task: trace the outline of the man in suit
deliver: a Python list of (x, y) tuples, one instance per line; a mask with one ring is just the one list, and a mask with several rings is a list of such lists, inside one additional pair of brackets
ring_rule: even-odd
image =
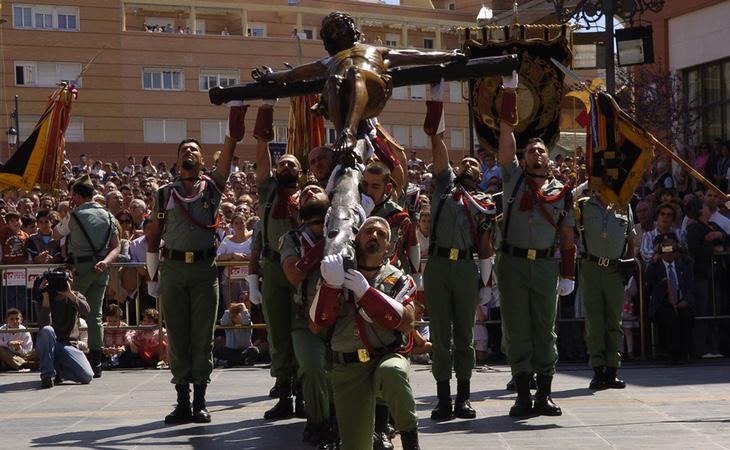
[(650, 296), (649, 315), (658, 327), (658, 340), (662, 349), (666, 352), (669, 363), (682, 363), (687, 361), (692, 348), (692, 330), (694, 314), (694, 283), (692, 271), (687, 265), (678, 258), (678, 243), (675, 235), (671, 233), (665, 235), (659, 235), (655, 240), (655, 253), (659, 255), (658, 259), (649, 264), (646, 270), (647, 291)]

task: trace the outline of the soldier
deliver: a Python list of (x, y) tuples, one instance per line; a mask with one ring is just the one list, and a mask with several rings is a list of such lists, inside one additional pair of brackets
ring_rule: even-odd
[(576, 212), (582, 247), (582, 256), (579, 275), (581, 291), (585, 314), (586, 342), (589, 355), (589, 363), (595, 374), (589, 385), (589, 389), (598, 390), (609, 388), (624, 388), (626, 384), (615, 376), (620, 363), (620, 350), (623, 337), (621, 322), (624, 298), (624, 279), (619, 267), (620, 260), (626, 256), (632, 257), (633, 248), (632, 241), (634, 235), (633, 220), (629, 205), (625, 214), (619, 214), (613, 205), (607, 205), (598, 193), (594, 192), (590, 197), (579, 200)]
[(287, 278), (294, 287), (292, 299), (295, 312), (295, 316), (292, 327), (292, 339), (298, 367), (298, 374), (306, 407), (307, 423), (303, 437), (303, 441), (318, 445), (327, 445), (330, 441), (330, 390), (327, 374), (327, 335), (322, 330), (308, 324), (308, 310), (314, 299), (320, 278), (319, 268), (323, 255), (325, 241), (324, 234), (324, 221), (329, 205), (329, 199), (324, 189), (313, 182), (302, 189), (299, 199), (299, 217), (302, 223), (300, 227), (285, 234), (282, 239), (280, 249), (282, 267)]
[(93, 200), (94, 194), (94, 187), (88, 175), (83, 175), (71, 184), (71, 202), (76, 206), (72, 212), (66, 215), (56, 228), (57, 237), (67, 236), (68, 251), (74, 270), (74, 280), (73, 289), (84, 295), (89, 304), (90, 310), (85, 319), (88, 327), (89, 342), (89, 357), (95, 379), (102, 376), (103, 315), (102, 311), (104, 295), (109, 281), (108, 265), (116, 259), (120, 251), (119, 230), (117, 221), (109, 212)]
[[(259, 196), (259, 216), (262, 222), (263, 263), (261, 269), (263, 282), (262, 291), (262, 305), (267, 326), (270, 354), (272, 362), (271, 375), (276, 378), (278, 388), (279, 400), (274, 407), (264, 413), (264, 418), (274, 420), (289, 418), (295, 414), (292, 398), (293, 381), (296, 376), (296, 362), (293, 348), (292, 335), (293, 306), (291, 301), (292, 287), (285, 275), (281, 265), (281, 256), (278, 251), (280, 240), (284, 234), (298, 227), (296, 195), (298, 191), (298, 181), (301, 171), (301, 164), (292, 154), (283, 155), (277, 163), (275, 170), (272, 174), (272, 162), (267, 142), (273, 139), (273, 102), (265, 102), (258, 111), (254, 136), (257, 140), (256, 169), (255, 175)], [(303, 416), (304, 412), (301, 396), (297, 396), (297, 416)]]
[(410, 365), (406, 354), (412, 343), (408, 337), (413, 328), (415, 313), (412, 303), (415, 298), (416, 285), (412, 278), (390, 264), (385, 257), (390, 241), (390, 228), (387, 221), (379, 217), (370, 217), (364, 221), (355, 239), (357, 269), (344, 271), (342, 255), (329, 255), (324, 258), (321, 265), (322, 280), (309, 312), (314, 325), (322, 327), (334, 327), (331, 342), (333, 365), (331, 379), (337, 418), (343, 450), (370, 449), (373, 445), (374, 417), (377, 396), (384, 400), (394, 417), (396, 429), (400, 431), (402, 446), (405, 450), (418, 449), (417, 418), (414, 399), (408, 377)]
[[(215, 265), (215, 235), (219, 220), (218, 209), (229, 172), (236, 143), (243, 138), (246, 107), (239, 102), (231, 102), (227, 136), (216, 168), (209, 176), (202, 174), (204, 161), (200, 144), (195, 139), (185, 139), (179, 144), (177, 165), (180, 169), (180, 175), (175, 181), (158, 189), (151, 231), (152, 238), (148, 240), (147, 267), (150, 281), (156, 279), (158, 266), (160, 270), (159, 281), (160, 298), (168, 333), (168, 353), (172, 379), (177, 391), (177, 404), (174, 410), (165, 417), (165, 423), (174, 424), (190, 422), (207, 423), (211, 420), (205, 404), (205, 396), (213, 366), (212, 346), (219, 298), (218, 271)], [(165, 242), (164, 261), (160, 266), (159, 245), (162, 238)], [(190, 395), (190, 382), (194, 387), (194, 397), (191, 412)]]
[[(500, 250), (497, 257), (497, 276), (499, 283), (503, 337), (506, 341), (506, 352), (518, 394), (517, 399), (510, 411), (511, 416), (520, 417), (533, 412), (530, 383), (533, 374), (537, 374), (537, 390), (535, 395), (534, 412), (545, 415), (561, 415), (561, 409), (551, 400), (551, 386), (557, 359), (556, 336), (554, 327), (558, 295), (567, 295), (574, 290), (575, 260), (575, 247), (573, 235), (574, 220), (570, 190), (548, 175), (548, 150), (540, 138), (529, 139), (524, 152), (524, 169), (519, 166), (516, 154), (516, 143), (513, 130), (517, 122), (516, 97), (517, 75), (514, 71), (512, 77), (503, 77), (503, 94), (500, 125), (499, 157), (504, 183), (505, 205), (501, 228)], [(554, 258), (555, 250), (559, 243), (561, 264)]]
[[(488, 214), (493, 213), (493, 206), (487, 197), (475, 188), (481, 177), (479, 162), (474, 158), (469, 157), (463, 158), (456, 169), (450, 167), (448, 152), (443, 139), (444, 128), (441, 84), (432, 86), (431, 95), (432, 100), (427, 102), (427, 114), (423, 129), (431, 138), (435, 187), (431, 209), (432, 213), (429, 236), (429, 258), (423, 274), (426, 304), (430, 321), (430, 335), (433, 346), (432, 371), (437, 384), (438, 404), (431, 414), (432, 420), (448, 420), (455, 416), (461, 418), (475, 418), (476, 413), (469, 403), (471, 375), (475, 362), (473, 342), (473, 330), (480, 285), (486, 286), (491, 274), (491, 261), (489, 257), (489, 241), (486, 231), (488, 224)], [(452, 362), (457, 381), (457, 396), (452, 410), (450, 382), (452, 374)], [(474, 253), (479, 253), (479, 269), (474, 261)], [(451, 356), (452, 329), (454, 350)]]

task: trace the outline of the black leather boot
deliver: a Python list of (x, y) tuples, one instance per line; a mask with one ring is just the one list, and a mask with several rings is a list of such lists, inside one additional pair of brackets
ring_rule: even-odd
[(187, 423), (192, 420), (192, 414), (190, 400), (190, 389), (189, 384), (176, 384), (175, 388), (177, 392), (177, 404), (174, 410), (164, 418), (164, 422), (167, 424), (178, 424)]
[(207, 388), (207, 384), (198, 384), (194, 386), (193, 410), (192, 417), (192, 421), (196, 423), (208, 423), (211, 421), (211, 417), (206, 408), (206, 404), (205, 397)]
[(598, 367), (593, 367), (594, 375), (589, 385), (589, 389), (596, 390), (603, 390), (607, 388), (605, 380), (605, 375), (604, 373), (605, 367), (602, 366)]
[(505, 389), (509, 391), (515, 391), (516, 389), (516, 387), (514, 377), (512, 377), (508, 383), (506, 385)]
[(513, 377), (515, 381), (515, 385), (517, 392), (517, 397), (508, 414), (513, 417), (523, 417), (532, 413), (532, 402), (530, 390), (530, 383), (532, 376), (531, 374), (522, 374)]
[(373, 438), (373, 450), (392, 450), (394, 446), (390, 437), (388, 430), (389, 411), (387, 405), (376, 405)]
[(448, 381), (443, 381), (437, 382), (437, 392), (438, 402), (436, 408), (431, 413), (431, 420), (438, 421), (449, 420), (453, 418), (453, 414), (450, 390), (450, 382)]
[(93, 378), (101, 378), (102, 374), (102, 352), (99, 348), (98, 350), (89, 350), (89, 360), (93, 373)]
[(553, 402), (551, 396), (551, 386), (553, 378), (552, 376), (541, 375), (537, 375), (537, 391), (535, 395), (534, 410), (537, 414), (551, 416), (558, 416), (562, 415), (562, 409)]
[(417, 429), (409, 431), (401, 431), (400, 434), (401, 438), (401, 442), (403, 450), (420, 450), (418, 438), (418, 433)]
[(457, 393), (454, 405), (454, 417), (469, 419), (476, 417), (476, 412), (469, 403), (470, 389), (470, 380), (457, 380)]
[(294, 416), (294, 408), (291, 389), (291, 385), (280, 383), (279, 386), (279, 400), (275, 405), (275, 406), (265, 412), (264, 418), (270, 420), (277, 420), (288, 419)]
[(607, 367), (606, 366), (604, 379), (606, 388), (617, 389), (622, 389), (626, 387), (626, 383), (622, 380), (617, 377), (617, 368)]
[(304, 397), (302, 390), (301, 384), (296, 384), (294, 393), (295, 397), (295, 417), (300, 418), (307, 418), (305, 406)]

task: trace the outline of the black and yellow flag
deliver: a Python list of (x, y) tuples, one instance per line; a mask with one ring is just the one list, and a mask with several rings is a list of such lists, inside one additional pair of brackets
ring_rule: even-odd
[(621, 209), (626, 207), (640, 183), (645, 170), (652, 158), (655, 139), (628, 115), (620, 109), (614, 99), (607, 93), (598, 91), (591, 94), (591, 116), (590, 133), (592, 141), (586, 158), (590, 188), (600, 194), (607, 203), (615, 205)]
[(28, 191), (38, 184), (45, 190), (53, 189), (59, 181), (60, 175), (60, 169), (63, 162), (65, 143), (65, 133), (69, 123), (72, 104), (78, 94), (75, 87), (64, 84), (49, 97), (48, 106), (34, 127), (30, 135), (4, 165), (0, 169), (0, 189), (13, 187)]

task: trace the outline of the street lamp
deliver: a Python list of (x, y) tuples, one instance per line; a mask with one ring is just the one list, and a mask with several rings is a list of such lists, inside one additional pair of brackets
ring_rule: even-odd
[(15, 128), (11, 126), (7, 131), (7, 140), (9, 145), (13, 147), (17, 145), (18, 136), (18, 132)]

